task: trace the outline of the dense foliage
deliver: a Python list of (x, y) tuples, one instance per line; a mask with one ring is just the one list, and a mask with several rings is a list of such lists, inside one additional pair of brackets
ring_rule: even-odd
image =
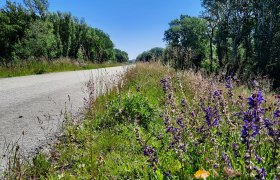
[(164, 49), (159, 47), (154, 47), (156, 48), (153, 48), (147, 51), (145, 51), (137, 56), (136, 61), (148, 62), (151, 61), (160, 61), (162, 59), (163, 55)]
[(101, 63), (109, 60), (121, 62), (129, 61), (126, 53), (122, 51), (114, 49), (114, 45), (109, 36), (101, 30), (88, 26), (83, 19), (79, 19), (68, 13), (57, 12), (53, 13), (48, 12), (48, 0), (25, 0), (23, 5), (7, 1), (5, 6), (0, 8), (0, 65), (10, 66), (24, 60), (44, 59), (49, 60), (62, 57), (67, 57), (80, 60), (81, 61), (90, 61), (96, 63)]
[(277, 77), (280, 72), (280, 64), (279, 57), (280, 53), (279, 48), (280, 28), (279, 24), (280, 16), (280, 2), (271, 0), (245, 1), (202, 0), (202, 4), (205, 9), (202, 15), (206, 22), (208, 38), (211, 44), (210, 49), (212, 52), (216, 48), (215, 56), (217, 57), (213, 59), (214, 53), (210, 55), (210, 60), (216, 61), (221, 68), (227, 68), (228, 71), (232, 70), (245, 77), (245, 78), (252, 73), (254, 74), (261, 73), (267, 74), (275, 80), (275, 85), (279, 86), (280, 84), (279, 78)]
[[(280, 54), (280, 26), (278, 22), (280, 22), (280, 1), (267, 0), (249, 1), (242, 1), (234, 0), (230, 1), (222, 0), (202, 0), (202, 5), (204, 9), (200, 17), (192, 17), (184, 15), (177, 19), (173, 20), (169, 23), (169, 29), (164, 32), (164, 39), (167, 43), (162, 61), (169, 64), (178, 69), (195, 68), (202, 68), (209, 72), (220, 72), (227, 75), (234, 73), (242, 80), (255, 77), (257, 75), (267, 75), (274, 80), (274, 87), (280, 87), (280, 80), (278, 76), (280, 73), (280, 62), (279, 58)], [(147, 57), (143, 61), (150, 60)]]
[(192, 66), (193, 65), (199, 66), (200, 62), (205, 58), (206, 54), (206, 46), (207, 42), (205, 22), (204, 20), (199, 18), (181, 15), (180, 19), (175, 19), (169, 23), (170, 27), (164, 34), (164, 39), (168, 44), (168, 48), (167, 46), (165, 56), (165, 61), (171, 62), (176, 68), (184, 69)]
[(128, 62), (129, 60), (128, 54), (124, 51), (122, 51), (118, 49), (114, 49), (115, 56), (115, 60), (118, 62)]

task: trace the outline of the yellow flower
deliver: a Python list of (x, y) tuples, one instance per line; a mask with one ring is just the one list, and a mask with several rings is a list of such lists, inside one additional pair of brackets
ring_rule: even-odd
[(208, 171), (202, 170), (198, 170), (194, 175), (195, 179), (206, 179), (210, 174)]

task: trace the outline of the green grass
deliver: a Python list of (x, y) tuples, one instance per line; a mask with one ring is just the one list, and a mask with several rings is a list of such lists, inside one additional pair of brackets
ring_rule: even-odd
[[(127, 73), (123, 79), (125, 85), (116, 87), (113, 91), (97, 98), (92, 105), (82, 122), (78, 123), (70, 120), (66, 123), (65, 133), (53, 147), (47, 155), (41, 153), (34, 158), (31, 164), (23, 166), (10, 175), (10, 177), (27, 179), (31, 178), (42, 179), (168, 179), (194, 179), (194, 174), (199, 170), (206, 170), (211, 175), (206, 179), (253, 179), (260, 173), (255, 169), (249, 169), (249, 167), (265, 168), (267, 179), (272, 179), (280, 174), (278, 166), (280, 159), (278, 146), (268, 134), (266, 128), (262, 128), (256, 138), (251, 137), (251, 157), (247, 156), (248, 150), (241, 140), (241, 132), (243, 124), (243, 117), (238, 118), (235, 113), (248, 110), (247, 99), (252, 91), (243, 86), (235, 87), (232, 99), (229, 95), (229, 91), (225, 88), (224, 84), (204, 77), (200, 74), (189, 71), (184, 73), (175, 71), (159, 64), (137, 64), (136, 68)], [(205, 112), (201, 109), (210, 107), (216, 108), (221, 120), (218, 126), (208, 126)], [(274, 103), (274, 98), (272, 94), (266, 92), (265, 97), (266, 101), (262, 106), (267, 109), (268, 113), (264, 114), (264, 118), (273, 119), (270, 113), (279, 108), (279, 104)], [(220, 99), (216, 98), (210, 93), (222, 89)], [(168, 89), (164, 91), (161, 82), (164, 78), (168, 81)], [(173, 133), (167, 132), (168, 127), (179, 129)], [(145, 148), (151, 148), (148, 156), (143, 153)], [(183, 120), (184, 129), (178, 122), (179, 118)], [(260, 156), (262, 160), (259, 164), (255, 155)], [(172, 146), (175, 136), (180, 138)], [(272, 153), (276, 153), (276, 157), (272, 157)], [(169, 120), (165, 125), (166, 116)], [(280, 129), (276, 124), (274, 129)], [(183, 151), (180, 147), (186, 147)], [(152, 161), (156, 157), (157, 161)]]
[(11, 67), (6, 67), (0, 66), (0, 78), (12, 77), (21, 76), (31, 75), (38, 74), (42, 74), (54, 72), (74, 71), (79, 70), (87, 70), (92, 69), (103, 68), (121, 65), (120, 63), (110, 63), (110, 62), (99, 64), (95, 64), (88, 62), (79, 64), (78, 62), (66, 59), (58, 59), (60, 60), (49, 61), (51, 62), (45, 61), (31, 61), (17, 64)]

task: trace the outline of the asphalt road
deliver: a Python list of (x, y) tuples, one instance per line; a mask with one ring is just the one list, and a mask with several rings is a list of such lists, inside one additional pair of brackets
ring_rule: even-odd
[[(25, 154), (36, 151), (38, 147), (57, 132), (61, 126), (65, 109), (75, 116), (80, 113), (84, 106), (84, 97), (87, 98), (86, 88), (85, 83), (92, 79), (94, 80), (96, 93), (102, 93), (107, 87), (117, 83), (119, 76), (125, 72), (130, 66), (125, 66), (121, 67), (116, 67), (92, 70), (55, 73), (0, 79), (0, 158), (9, 151), (14, 144), (18, 144)], [(3, 167), (3, 159), (0, 165), (1, 170)]]

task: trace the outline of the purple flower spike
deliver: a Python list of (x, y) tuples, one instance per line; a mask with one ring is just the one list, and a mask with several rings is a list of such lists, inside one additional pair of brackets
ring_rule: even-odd
[(195, 114), (193, 110), (191, 113), (192, 117), (195, 117)]
[(181, 101), (181, 106), (184, 107), (186, 106), (186, 102), (183, 98)]
[(261, 157), (256, 154), (256, 159), (259, 165), (262, 161)]
[(263, 101), (265, 101), (264, 97), (263, 96), (261, 91), (260, 91), (256, 94), (252, 94), (248, 99), (248, 104), (250, 107), (250, 108), (254, 109), (254, 108), (256, 109), (261, 105)]
[(177, 121), (177, 123), (182, 129), (186, 126), (184, 126), (182, 118), (179, 118)]
[(264, 168), (262, 168), (261, 174), (264, 179), (266, 177), (266, 173)]
[(230, 89), (234, 88), (233, 87), (231, 82), (231, 78), (229, 77), (226, 78), (226, 83), (225, 88)]
[(274, 113), (274, 118), (279, 118), (280, 116), (280, 110), (276, 110)]
[(204, 109), (205, 115), (206, 124), (210, 127), (217, 126), (218, 126), (219, 122), (221, 119), (220, 115), (219, 115), (217, 110), (216, 108), (214, 109), (211, 107), (206, 108), (208, 109)]

